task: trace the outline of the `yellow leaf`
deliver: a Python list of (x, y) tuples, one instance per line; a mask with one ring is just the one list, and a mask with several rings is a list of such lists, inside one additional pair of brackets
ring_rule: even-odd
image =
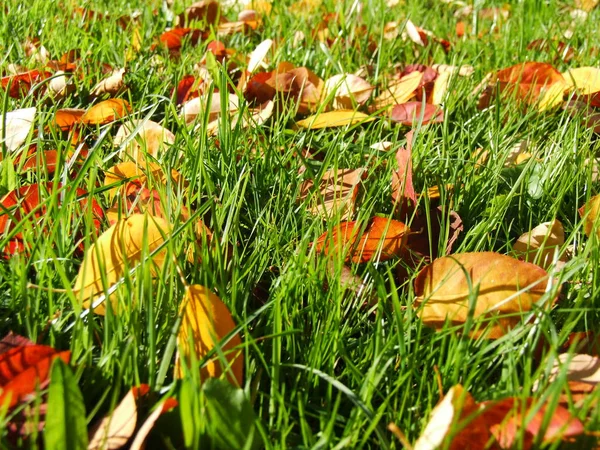
[(299, 127), (310, 129), (320, 129), (330, 127), (340, 127), (373, 121), (375, 118), (360, 112), (351, 110), (338, 110), (314, 115), (307, 118), (296, 123)]
[[(113, 142), (115, 147), (123, 146), (119, 156), (123, 159), (129, 158), (134, 161), (141, 162), (145, 160), (146, 153), (154, 158), (159, 158), (161, 154), (174, 144), (175, 140), (175, 136), (172, 132), (153, 121), (149, 120), (133, 120), (123, 124), (118, 130)], [(135, 136), (124, 145), (125, 141), (135, 132)]]
[[(167, 235), (169, 231), (169, 225), (163, 219), (146, 214), (135, 214), (126, 219), (122, 219), (99, 236), (96, 242), (90, 246), (85, 255), (73, 288), (79, 298), (83, 300), (83, 308), (89, 308), (95, 297), (105, 292), (103, 281), (104, 280), (108, 289), (125, 276), (126, 272), (142, 261), (142, 258), (148, 255), (164, 243), (163, 235)], [(153, 256), (150, 264), (159, 268), (163, 265), (166, 254), (166, 248)], [(94, 309), (95, 314), (104, 315), (106, 310), (104, 302)], [(113, 301), (113, 309), (117, 309), (117, 304)], [(144, 251), (144, 243), (147, 243), (147, 251)], [(157, 271), (152, 267), (152, 272), (155, 276)]]
[(600, 69), (593, 67), (582, 67), (568, 70), (567, 72), (563, 74), (568, 89), (577, 89), (581, 95), (588, 95), (600, 91)]
[[(560, 248), (564, 243), (564, 230), (561, 222), (557, 220), (543, 223), (534, 228), (530, 231), (520, 236), (513, 246), (515, 256), (528, 262), (535, 263), (546, 270), (553, 262), (555, 250), (560, 253)], [(566, 257), (564, 254), (559, 256), (559, 261), (565, 261)]]
[(387, 88), (375, 99), (372, 109), (377, 110), (399, 104), (405, 103), (412, 99), (415, 95), (416, 91), (421, 84), (423, 77), (423, 73), (418, 71), (414, 71), (389, 84)]
[[(220, 377), (223, 373), (227, 373), (229, 382), (241, 386), (243, 382), (243, 355), (239, 348), (241, 341), (239, 334), (235, 334), (226, 344), (220, 343), (236, 326), (227, 307), (217, 296), (204, 286), (192, 285), (187, 290), (181, 308), (183, 316), (177, 339), (179, 351), (175, 366), (175, 377), (182, 378), (185, 374), (179, 358), (184, 358), (189, 368), (193, 353), (196, 360), (200, 361), (212, 351), (217, 349), (213, 356), (201, 369), (201, 378)], [(221, 355), (224, 355), (226, 361), (222, 360)], [(189, 344), (193, 342), (193, 349)]]

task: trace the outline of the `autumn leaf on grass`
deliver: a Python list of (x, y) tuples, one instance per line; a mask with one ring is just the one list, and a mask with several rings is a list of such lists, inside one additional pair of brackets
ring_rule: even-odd
[(135, 162), (123, 162), (105, 170), (104, 187), (114, 186), (108, 190), (109, 201), (113, 200), (116, 194), (120, 192), (125, 197), (128, 191), (128, 184), (132, 183), (140, 187), (146, 187), (151, 189), (171, 183), (175, 186), (179, 186), (183, 184), (183, 179), (177, 170), (171, 170), (170, 176), (166, 174), (162, 167), (156, 163), (138, 164)]
[(30, 108), (19, 109), (1, 114), (0, 112), (0, 146), (5, 145), (8, 150), (12, 152), (18, 149), (26, 140), (33, 127), (36, 114), (36, 110), (35, 106)]
[(7, 404), (10, 409), (25, 399), (28, 395), (34, 393), (39, 385), (43, 385), (48, 379), (52, 363), (55, 358), (59, 358), (68, 363), (70, 359), (70, 351), (59, 351), (51, 347), (40, 345), (28, 345), (11, 349), (0, 355), (0, 405)]
[(263, 66), (267, 66), (263, 62), (273, 45), (273, 40), (269, 39), (266, 39), (259, 44), (248, 56), (248, 62), (247, 71), (252, 74), (258, 67)]
[[(427, 425), (414, 445), (414, 450), (435, 450), (439, 448), (446, 448), (450, 450), (477, 449), (484, 449), (489, 439), (490, 433), (484, 420), (476, 415), (479, 408), (472, 396), (460, 385), (454, 385), (447, 393), (442, 400), (432, 411)], [(451, 437), (453, 438), (448, 447), (441, 446)]]
[(354, 206), (358, 191), (359, 186), (366, 173), (366, 169), (361, 168), (359, 169), (332, 169), (325, 172), (317, 184), (315, 180), (308, 179), (302, 183), (299, 199), (299, 201), (309, 201), (308, 210), (314, 214), (320, 216), (324, 219), (328, 219), (340, 215), (341, 220), (346, 220), (352, 217), (354, 213)]
[[(200, 118), (199, 122), (202, 122), (204, 118), (204, 114), (208, 113), (208, 121), (210, 127), (210, 123), (216, 121), (223, 111), (221, 100), (221, 95), (218, 93), (213, 93), (211, 97), (211, 102), (208, 106), (208, 95), (205, 95), (198, 97), (192, 99), (183, 104), (180, 115), (188, 125), (194, 122), (200, 114)], [(228, 103), (225, 106), (224, 110), (230, 114), (233, 114), (237, 112), (239, 108), (239, 98), (234, 94), (227, 94)]]
[(441, 123), (444, 119), (444, 112), (438, 105), (424, 104), (421, 102), (408, 102), (403, 104), (395, 105), (392, 110), (391, 115), (391, 120), (407, 126), (415, 126), (420, 123), (424, 125), (431, 123)]
[(529, 232), (522, 235), (513, 245), (513, 252), (514, 256), (528, 262), (534, 263), (547, 270), (553, 264), (555, 252), (558, 252), (558, 261), (567, 262), (567, 257), (564, 252), (561, 255), (560, 248), (564, 243), (564, 230), (561, 222), (555, 219), (553, 221), (540, 224)]
[(195, 2), (188, 6), (183, 13), (178, 16), (177, 26), (180, 27), (188, 26), (194, 21), (200, 22), (200, 24), (208, 28), (212, 25), (217, 25), (218, 21), (221, 17), (220, 2), (209, 0), (203, 0), (201, 1)]
[(80, 118), (80, 122), (86, 125), (103, 125), (114, 121), (124, 117), (131, 112), (131, 107), (127, 101), (120, 99), (108, 99), (93, 106), (84, 113)]
[(66, 108), (64, 109), (60, 109), (56, 111), (52, 125), (54, 126), (62, 131), (69, 131), (75, 126), (80, 123), (82, 117), (86, 111), (82, 109), (74, 108)]
[(178, 406), (178, 402), (173, 398), (167, 398), (155, 407), (154, 411), (149, 415), (145, 422), (141, 426), (132, 443), (128, 450), (141, 450), (145, 449), (147, 439), (150, 433), (151, 432), (160, 416), (172, 410)]
[[(521, 321), (522, 316), (529, 311), (545, 295), (548, 282), (548, 273), (538, 266), (493, 252), (455, 254), (437, 259), (421, 271), (415, 280), (414, 286), (416, 295), (415, 304), (419, 316), (424, 324), (442, 330), (447, 320), (454, 325), (464, 325), (472, 314), (473, 320), (486, 319), (482, 327), (470, 332), (470, 336), (477, 337), (481, 335), (487, 338), (496, 339), (502, 336)], [(471, 311), (470, 300), (474, 298)]]
[[(122, 219), (99, 236), (96, 242), (88, 248), (73, 287), (75, 295), (82, 300), (84, 308), (89, 308), (96, 297), (115, 284), (140, 262), (164, 243), (164, 235), (169, 235), (169, 225), (165, 220), (146, 214), (135, 214), (126, 219)], [(151, 267), (152, 276), (157, 276), (166, 256), (166, 249), (162, 249), (147, 262)], [(95, 314), (104, 315), (106, 310), (105, 304), (101, 303), (94, 310)], [(113, 311), (119, 306), (113, 301)], [(145, 242), (147, 246), (144, 252)]]
[[(47, 191), (49, 200), (55, 186), (51, 182), (43, 184), (31, 184), (9, 192), (0, 201), (0, 234), (10, 235), (7, 245), (1, 250), (8, 255), (26, 251), (24, 230), (31, 230), (42, 235), (46, 230), (38, 226), (39, 219), (46, 218), (47, 204), (43, 195)], [(82, 199), (78, 202), (80, 207), (77, 216), (81, 217), (85, 216), (85, 211), (91, 209), (94, 229), (98, 229), (105, 214), (94, 198), (89, 202), (87, 192), (82, 189), (76, 189), (75, 194)], [(62, 184), (57, 184), (56, 189), (62, 189)], [(59, 198), (58, 205), (64, 206)]]
[(344, 109), (351, 110), (366, 103), (374, 89), (372, 85), (365, 80), (357, 76), (350, 74), (340, 74), (332, 77), (326, 80), (324, 86), (324, 96), (333, 98), (333, 109)]
[(326, 112), (314, 115), (302, 120), (296, 122), (296, 125), (302, 128), (311, 129), (319, 129), (324, 128), (349, 126), (373, 121), (376, 118), (360, 112), (352, 110), (335, 110), (337, 111)]
[[(488, 401), (480, 404), (482, 411), (481, 420), (485, 421), (492, 435), (501, 449), (512, 449), (517, 442), (519, 447), (527, 450), (532, 448), (534, 441), (538, 439), (545, 444), (580, 436), (584, 431), (583, 424), (575, 417), (570, 414), (568, 410), (561, 406), (552, 407), (546, 403), (539, 405), (538, 401), (530, 397), (524, 398), (510, 397), (500, 400)], [(523, 436), (523, 442), (518, 442), (521, 432)], [(552, 408), (550, 413), (548, 408)]]
[(422, 85), (424, 75), (425, 74), (417, 70), (403, 76), (399, 79), (391, 82), (375, 99), (371, 108), (371, 112), (391, 107), (391, 106), (405, 103), (415, 97), (417, 89)]
[(30, 91), (32, 87), (46, 79), (52, 74), (48, 72), (36, 70), (28, 71), (6, 76), (0, 79), (0, 84), (3, 90), (7, 90), (10, 97), (17, 99), (25, 97)]
[(598, 219), (600, 211), (600, 195), (596, 195), (589, 200), (585, 205), (578, 209), (578, 213), (583, 220), (583, 229), (588, 238), (594, 231), (599, 238), (600, 236), (600, 226), (598, 226)]
[(511, 96), (527, 104), (537, 104), (540, 111), (553, 107), (562, 102), (562, 94), (569, 87), (562, 74), (550, 64), (535, 62), (527, 62), (503, 69), (489, 76), (493, 84), (488, 86), (480, 99), (479, 106), (480, 110), (490, 105), (494, 90), (493, 85), (497, 84), (504, 95)]
[(185, 360), (185, 365), (190, 368), (192, 360), (201, 361), (213, 353), (201, 369), (201, 378), (205, 380), (211, 377), (219, 377), (225, 372), (231, 384), (243, 385), (243, 353), (239, 348), (242, 344), (238, 333), (234, 335), (226, 342), (222, 342), (235, 328), (236, 326), (227, 307), (221, 299), (204, 286), (192, 285), (187, 288), (180, 310), (182, 315), (182, 321), (177, 338), (179, 354), (175, 364), (175, 378), (183, 378), (185, 374), (181, 359)]
[(370, 221), (365, 230), (361, 233), (362, 228), (360, 222), (342, 222), (330, 231), (323, 233), (315, 243), (316, 251), (325, 253), (328, 257), (343, 254), (345, 262), (363, 263), (373, 260), (384, 261), (399, 256), (404, 249), (409, 229), (404, 223), (394, 220), (376, 216)]
[(153, 121), (149, 120), (133, 120), (123, 124), (118, 130), (113, 142), (115, 147), (122, 147), (120, 154), (121, 159), (131, 158), (134, 162), (141, 162), (145, 160), (146, 153), (157, 159), (168, 149), (175, 143), (175, 136), (172, 132)]
[(26, 337), (15, 334), (11, 331), (0, 340), (0, 355), (6, 352), (15, 348), (20, 347), (35, 345), (35, 343), (30, 340)]
[[(414, 450), (434, 450), (440, 448), (446, 448), (452, 450), (485, 450), (490, 448), (509, 449), (519, 442), (519, 448), (530, 449), (536, 438), (546, 444), (575, 437), (582, 434), (584, 430), (581, 422), (570, 414), (565, 408), (558, 406), (548, 415), (548, 404), (536, 405), (536, 400), (532, 398), (521, 399), (514, 397), (480, 403), (476, 403), (472, 396), (460, 385), (455, 385), (448, 392), (441, 402), (433, 409), (429, 422), (414, 446)], [(547, 427), (543, 426), (546, 416), (550, 416)], [(524, 438), (522, 442), (517, 441), (522, 433)]]
[(589, 99), (591, 106), (600, 107), (600, 69), (593, 67), (582, 67), (569, 70), (563, 74), (568, 89), (575, 90), (581, 97)]
[(89, 94), (94, 97), (98, 97), (103, 95), (108, 94), (113, 96), (118, 94), (123, 91), (126, 87), (124, 83), (123, 78), (126, 72), (127, 71), (123, 68), (119, 69), (116, 69), (107, 77), (102, 80), (96, 85), (92, 89)]
[(291, 98), (297, 101), (297, 112), (300, 114), (306, 114), (317, 111), (321, 104), (324, 86), (324, 81), (308, 68), (304, 67), (294, 67), (292, 64), (284, 62), (279, 64), (277, 68), (265, 83), (274, 89), (285, 98)]
[[(572, 400), (576, 402), (585, 400), (590, 393), (595, 390), (600, 382), (600, 357), (586, 354), (573, 354), (567, 353), (557, 355), (559, 356), (554, 360), (553, 366), (548, 377), (548, 383), (552, 383), (562, 374), (566, 374), (567, 385)], [(569, 403), (569, 396), (565, 396), (563, 403)]]
[[(159, 38), (160, 44), (165, 46), (171, 53), (177, 53), (182, 46), (184, 41), (185, 40), (189, 41), (190, 45), (196, 45), (199, 40), (205, 37), (206, 33), (199, 29), (181, 28), (175, 28), (161, 34)], [(153, 45), (151, 48), (152, 51), (157, 46)]]
[(405, 207), (404, 200), (408, 199), (412, 202), (412, 206), (415, 207), (417, 202), (416, 194), (414, 188), (412, 178), (412, 149), (414, 133), (411, 129), (406, 135), (407, 143), (405, 148), (399, 148), (396, 154), (397, 169), (392, 173), (392, 198), (395, 203), (400, 203), (401, 208)]
[(149, 393), (150, 388), (147, 384), (143, 384), (138, 387), (132, 387), (127, 394), (115, 408), (112, 412), (99, 421), (90, 432), (90, 441), (88, 446), (88, 450), (98, 450), (105, 449), (107, 450), (123, 448), (132, 437), (136, 429), (138, 413), (138, 405), (139, 399)]

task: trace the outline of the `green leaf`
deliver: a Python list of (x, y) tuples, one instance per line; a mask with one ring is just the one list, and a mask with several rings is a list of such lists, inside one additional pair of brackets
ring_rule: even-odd
[(256, 438), (255, 419), (252, 407), (243, 390), (232, 385), (226, 381), (212, 378), (203, 383), (203, 391), (205, 399), (205, 404), (208, 415), (207, 422), (207, 431), (215, 447), (221, 449), (255, 449), (259, 443)]
[(44, 434), (45, 448), (51, 450), (57, 449), (66, 450), (86, 449), (88, 444), (86, 414), (82, 395), (73, 374), (69, 368), (60, 358), (56, 358), (53, 363), (51, 374), (48, 401), (48, 413), (46, 417), (45, 433)]

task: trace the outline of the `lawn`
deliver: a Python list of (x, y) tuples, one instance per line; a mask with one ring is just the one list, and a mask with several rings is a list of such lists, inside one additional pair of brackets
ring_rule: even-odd
[(66, 0), (58, 2), (5, 0), (0, 7), (0, 147), (0, 377), (0, 448), (211, 448), (218, 449), (339, 448), (416, 449), (595, 448), (600, 429), (597, 384), (600, 380), (600, 208), (599, 147), (596, 132), (600, 132), (600, 12), (594, 0), (509, 2), (442, 0), (233, 2)]

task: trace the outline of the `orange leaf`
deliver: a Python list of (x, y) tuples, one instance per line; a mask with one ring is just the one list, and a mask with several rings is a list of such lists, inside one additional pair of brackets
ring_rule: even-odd
[(14, 407), (28, 395), (34, 392), (37, 386), (47, 381), (52, 362), (56, 357), (60, 358), (67, 363), (70, 361), (70, 351), (59, 351), (51, 347), (40, 345), (31, 345), (29, 346), (17, 347), (0, 355), (0, 386), (2, 389), (0, 396), (0, 405), (7, 403), (9, 408)]
[(120, 99), (109, 99), (96, 104), (85, 112), (80, 119), (80, 122), (87, 125), (101, 125), (109, 123), (126, 116), (131, 111), (131, 107), (127, 101)]
[[(456, 325), (464, 324), (471, 314), (474, 319), (492, 319), (488, 326), (471, 332), (472, 337), (484, 334), (486, 338), (494, 339), (502, 336), (510, 329), (519, 323), (523, 314), (530, 311), (532, 307), (545, 293), (548, 282), (548, 272), (535, 265), (493, 252), (482, 252), (451, 255), (437, 259), (419, 273), (414, 284), (416, 297), (415, 306), (421, 319), (427, 325), (441, 330), (447, 320)], [(469, 297), (476, 294), (476, 299), (471, 310)]]
[(361, 229), (359, 222), (343, 222), (333, 228), (331, 233), (327, 232), (320, 236), (315, 244), (318, 252), (323, 252), (327, 255), (334, 255), (341, 250), (345, 255), (345, 262), (363, 263), (376, 259), (380, 261), (388, 260), (401, 254), (406, 243), (406, 238), (409, 230), (405, 223), (377, 216), (371, 220), (364, 233), (358, 238)]
[[(241, 340), (239, 334), (235, 334), (226, 344), (220, 343), (236, 326), (227, 307), (220, 298), (204, 286), (194, 285), (187, 288), (180, 310), (183, 316), (177, 339), (180, 355), (175, 364), (175, 376), (180, 379), (185, 375), (179, 359), (184, 358), (189, 368), (193, 353), (196, 360), (200, 361), (218, 346), (225, 357), (225, 361), (221, 360), (218, 353), (213, 355), (211, 359), (201, 368), (201, 378), (218, 377), (227, 372), (230, 383), (243, 386), (243, 353), (237, 348), (241, 346)], [(191, 342), (193, 347), (189, 348)]]
[(63, 131), (68, 131), (81, 121), (81, 117), (85, 114), (86, 111), (82, 109), (68, 108), (64, 109), (57, 110), (55, 114), (54, 121), (55, 126), (59, 128)]
[(189, 35), (189, 41), (191, 45), (196, 45), (197, 43), (204, 35), (203, 31), (198, 29), (182, 28), (176, 28), (163, 33), (159, 37), (160, 42), (167, 47), (170, 51), (175, 51), (180, 49), (183, 43), (184, 38)]

